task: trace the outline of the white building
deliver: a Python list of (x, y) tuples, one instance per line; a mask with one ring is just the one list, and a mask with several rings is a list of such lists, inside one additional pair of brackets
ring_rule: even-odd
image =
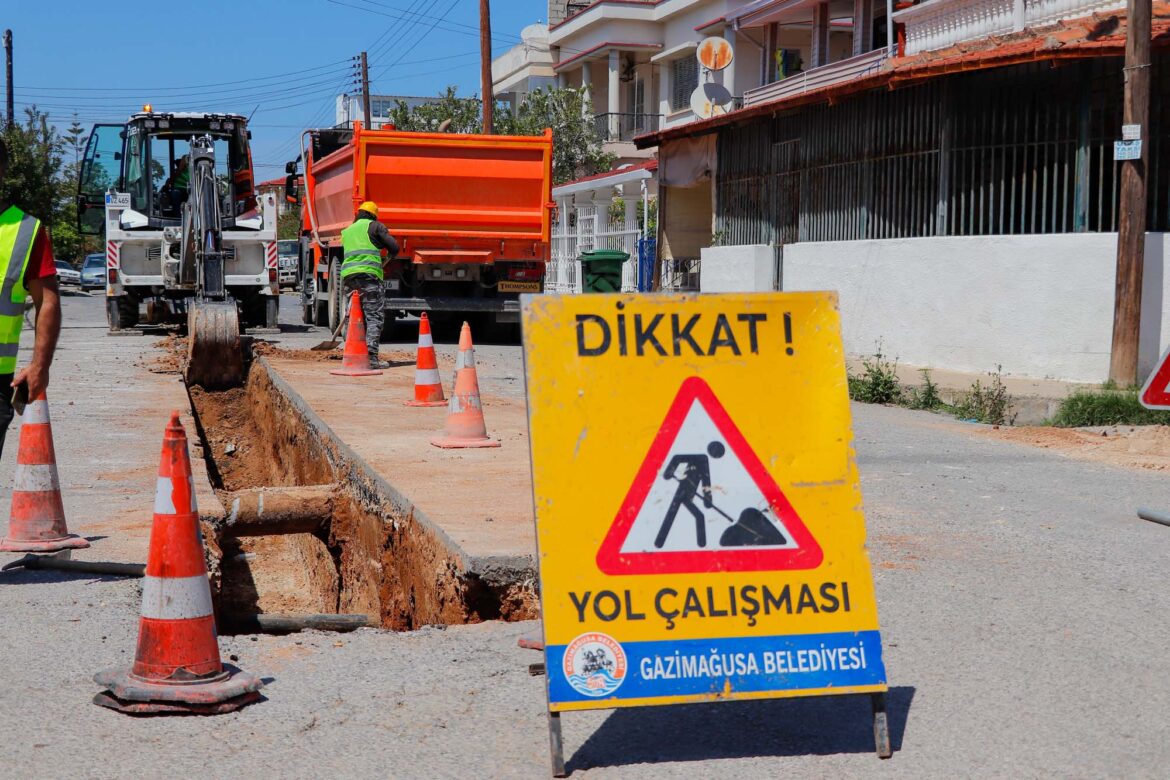
[[(378, 129), (387, 123), (387, 116), (399, 100), (411, 108), (437, 101), (436, 97), (377, 95), (370, 95), (372, 129)], [(363, 121), (363, 104), (361, 95), (337, 95), (335, 113), (335, 126), (350, 126), (354, 120)]]
[(522, 42), (492, 61), (493, 93), (497, 101), (510, 102), (514, 110), (528, 93), (555, 85), (554, 63), (549, 43), (548, 25), (534, 24), (523, 29), (520, 34)]

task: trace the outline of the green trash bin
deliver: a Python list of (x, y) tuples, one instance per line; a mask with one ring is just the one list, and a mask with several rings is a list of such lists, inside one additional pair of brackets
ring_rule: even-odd
[(583, 253), (580, 258), (583, 271), (583, 292), (607, 293), (620, 292), (622, 285), (622, 266), (630, 257), (629, 253), (619, 250), (604, 249), (590, 251)]

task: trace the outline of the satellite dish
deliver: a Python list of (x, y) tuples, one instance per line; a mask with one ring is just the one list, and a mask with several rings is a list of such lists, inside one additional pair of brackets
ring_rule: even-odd
[(730, 65), (734, 57), (733, 49), (730, 43), (723, 38), (712, 36), (702, 40), (697, 47), (696, 54), (699, 63), (705, 68), (711, 71), (720, 71)]
[(733, 99), (731, 93), (722, 84), (707, 82), (699, 85), (692, 94), (690, 101), (691, 110), (697, 116), (703, 118), (709, 118), (727, 113)]

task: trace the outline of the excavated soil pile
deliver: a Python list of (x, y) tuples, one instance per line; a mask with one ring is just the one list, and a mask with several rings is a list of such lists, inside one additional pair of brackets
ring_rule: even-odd
[(329, 431), (277, 388), (261, 360), (251, 366), (245, 386), (218, 393), (189, 387), (210, 479), (230, 513), (233, 493), (259, 488), (334, 485), (331, 516), (320, 518), (319, 532), (235, 538), (226, 531), (208, 545), (214, 556), (218, 550), (219, 609), (228, 615), (333, 613), (370, 615), (385, 628), (404, 630), (427, 624), (458, 624), (493, 619), (517, 620), (535, 618), (537, 607), (533, 584), (488, 580), (467, 570), (465, 561), (430, 529), (399, 508), (362, 464), (333, 440)]
[[(343, 340), (339, 340), (336, 348), (328, 350), (294, 349), (283, 348), (266, 341), (257, 341), (252, 345), (253, 355), (272, 356), (287, 359), (311, 362), (326, 362), (341, 361), (343, 354)], [(394, 351), (379, 351), (380, 358), (394, 365), (404, 365), (415, 361), (415, 355), (399, 350)]]
[(1146, 470), (1162, 471), (1170, 469), (1170, 426), (1112, 426), (1101, 428), (1068, 429), (1049, 427), (1032, 427), (1004, 428), (988, 431), (983, 435), (1052, 450), (1070, 457), (1104, 463), (1116, 466)]

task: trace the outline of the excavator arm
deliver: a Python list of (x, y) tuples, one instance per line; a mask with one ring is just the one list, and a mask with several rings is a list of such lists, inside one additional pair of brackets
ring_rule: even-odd
[(188, 310), (188, 357), (186, 376), (189, 383), (212, 389), (239, 386), (243, 380), (243, 361), (237, 304), (226, 290), (220, 200), (215, 174), (215, 151), (213, 139), (206, 135), (191, 139), (189, 193), (182, 210), (180, 278), (198, 280), (198, 291)]

